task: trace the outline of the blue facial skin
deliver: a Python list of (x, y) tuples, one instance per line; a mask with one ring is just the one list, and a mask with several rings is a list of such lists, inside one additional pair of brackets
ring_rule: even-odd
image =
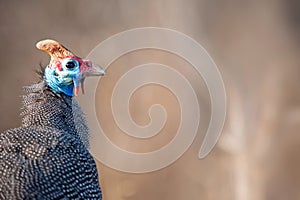
[(59, 93), (63, 93), (69, 96), (74, 96), (73, 90), (74, 88), (74, 83), (76, 87), (78, 84), (78, 80), (80, 76), (80, 70), (78, 61), (70, 58), (66, 58), (61, 61), (62, 71), (57, 70), (59, 69), (54, 68), (46, 67), (45, 72), (45, 79), (47, 83), (55, 92)]

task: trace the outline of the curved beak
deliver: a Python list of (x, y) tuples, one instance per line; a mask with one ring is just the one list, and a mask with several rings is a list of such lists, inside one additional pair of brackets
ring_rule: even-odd
[(102, 68), (98, 65), (88, 60), (83, 60), (83, 65), (81, 71), (81, 72), (85, 77), (92, 76), (104, 76), (106, 74), (104, 69)]
[(75, 88), (75, 95), (77, 96), (79, 92), (79, 85), (81, 85), (81, 89), (83, 94), (84, 94), (84, 81), (86, 77), (93, 76), (103, 76), (106, 74), (104, 69), (99, 66), (88, 60), (83, 60), (83, 61), (80, 67), (80, 72), (78, 76), (73, 78), (73, 80)]

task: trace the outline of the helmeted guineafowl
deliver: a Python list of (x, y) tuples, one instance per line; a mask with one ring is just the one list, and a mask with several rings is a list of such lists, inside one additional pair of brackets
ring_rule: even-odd
[(26, 93), (23, 98), (22, 126), (18, 128), (8, 130), (0, 134), (0, 199), (41, 199), (45, 200), (50, 199), (102, 199), (101, 190), (98, 181), (98, 175), (95, 163), (92, 157), (88, 151), (88, 129), (82, 112), (76, 101), (71, 97), (78, 94), (80, 84), (83, 92), (83, 82), (85, 77), (93, 75), (105, 75), (104, 70), (87, 60), (81, 59), (57, 42), (52, 40), (43, 40), (36, 44), (38, 48), (48, 53), (51, 57), (50, 63), (44, 70), (43, 80), (39, 83), (25, 88)]

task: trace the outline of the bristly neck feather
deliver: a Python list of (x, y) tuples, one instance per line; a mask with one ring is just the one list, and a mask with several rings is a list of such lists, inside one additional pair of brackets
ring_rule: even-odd
[(62, 93), (59, 94), (52, 90), (45, 81), (24, 88), (26, 93), (23, 97), (23, 112), (21, 113), (22, 119), (22, 126), (35, 126), (52, 127), (61, 130), (67, 134), (71, 134), (77, 137), (88, 147), (88, 141), (89, 137), (88, 130), (85, 119), (84, 115), (81, 110), (76, 101), (71, 97)]

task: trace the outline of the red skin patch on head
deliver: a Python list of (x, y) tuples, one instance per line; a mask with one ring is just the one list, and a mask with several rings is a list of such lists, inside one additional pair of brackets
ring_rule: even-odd
[(62, 71), (61, 62), (59, 61), (54, 61), (50, 63), (49, 66), (50, 68), (59, 69), (57, 70)]

